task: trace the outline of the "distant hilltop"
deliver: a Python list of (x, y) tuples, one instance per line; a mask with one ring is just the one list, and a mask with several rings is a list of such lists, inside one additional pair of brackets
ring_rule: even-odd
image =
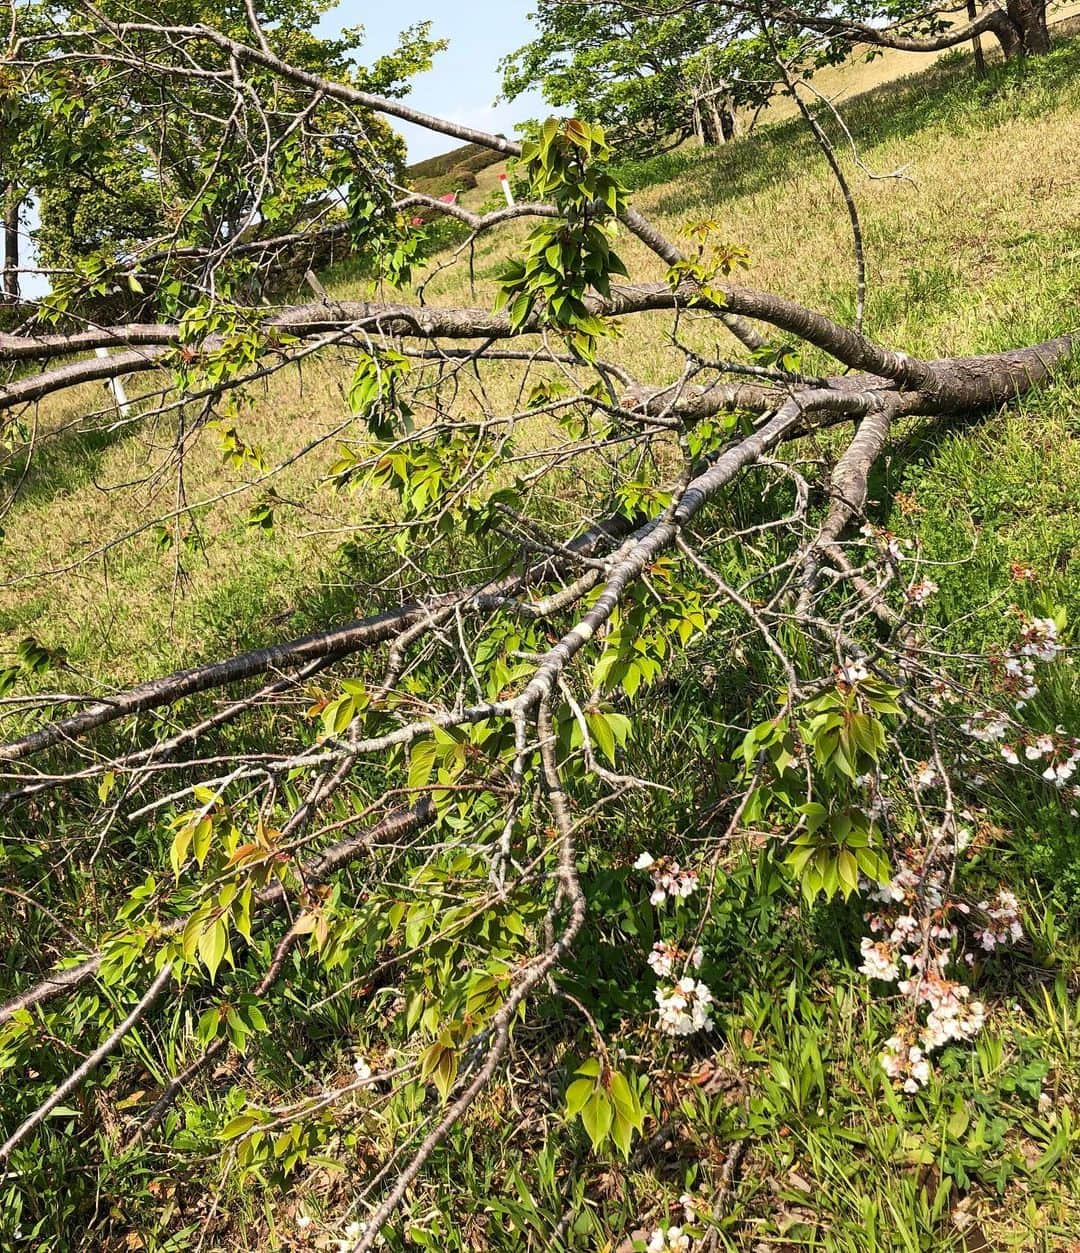
[(438, 196), (474, 188), (477, 184), (476, 172), (505, 159), (505, 155), (477, 144), (467, 144), (409, 166), (406, 171), (409, 186), (414, 190), (432, 196)]

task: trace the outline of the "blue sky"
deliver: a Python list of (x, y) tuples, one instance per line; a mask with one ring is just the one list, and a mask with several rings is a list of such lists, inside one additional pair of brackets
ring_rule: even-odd
[[(365, 0), (344, 0), (323, 18), (322, 30), (335, 34), (343, 27), (364, 26), (366, 38), (359, 60), (369, 62), (394, 48), (399, 32), (418, 21), (431, 20), (433, 36), (450, 40), (449, 48), (437, 57), (433, 70), (415, 79), (408, 101), (420, 109), (482, 129), (513, 134), (513, 124), (547, 112), (539, 92), (523, 96), (511, 104), (493, 107), (502, 83), (497, 67), (501, 58), (532, 38), (536, 31), (526, 16), (534, 6), (532, 0), (412, 0), (377, 5)], [(394, 122), (406, 137), (412, 162), (437, 154), (455, 146), (446, 137)]]

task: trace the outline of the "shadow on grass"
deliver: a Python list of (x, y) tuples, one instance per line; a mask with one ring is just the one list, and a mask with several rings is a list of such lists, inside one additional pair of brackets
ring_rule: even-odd
[(115, 426), (110, 423), (96, 429), (67, 429), (40, 437), (33, 448), (30, 464), (26, 468), (26, 456), (31, 447), (28, 441), (11, 450), (0, 464), (0, 492), (5, 500), (17, 489), (15, 507), (46, 504), (55, 498), (91, 482), (109, 450), (137, 432), (140, 424), (128, 422)]

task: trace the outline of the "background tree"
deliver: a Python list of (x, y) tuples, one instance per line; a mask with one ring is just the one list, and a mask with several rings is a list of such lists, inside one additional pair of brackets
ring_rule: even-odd
[(984, 33), (991, 33), (997, 40), (1004, 57), (1045, 54), (1050, 46), (1046, 3), (1041, 0), (1011, 0), (979, 6), (939, 5), (928, 8), (916, 3), (896, 5), (865, 5), (856, 0), (843, 5), (792, 4), (766, 5), (761, 11), (779, 25), (805, 30), (850, 46), (857, 44), (915, 52), (931, 52), (956, 47)]
[[(180, 247), (290, 232), (314, 219), (341, 212), (340, 188), (358, 161), (400, 173), (405, 152), (399, 136), (372, 114), (362, 130), (344, 130), (340, 105), (255, 73), (248, 99), (237, 99), (227, 114), (218, 113), (216, 92), (197, 77), (182, 81), (174, 73), (186, 58), (186, 48), (159, 49), (143, 63), (138, 50), (144, 32), (132, 28), (126, 37), (135, 69), (116, 75), (110, 55), (103, 56), (94, 82), (76, 81), (61, 60), (50, 79), (43, 75), (36, 88), (47, 102), (48, 121), (33, 128), (35, 187), (41, 206), (37, 243), (46, 265), (69, 265), (107, 247), (113, 254), (168, 240)], [(313, 34), (328, 5), (307, 0), (204, 7), (186, 0), (141, 9), (143, 25), (212, 23), (232, 37), (255, 38), (259, 47), (272, 45), (306, 74), (329, 75), (390, 97), (406, 93), (410, 76), (427, 67), (442, 43), (429, 38), (430, 23), (406, 31), (397, 50), (364, 69), (353, 60), (364, 38), (360, 27), (332, 40)], [(38, 20), (44, 32), (68, 22), (66, 7), (46, 3), (28, 11), (25, 21)], [(104, 4), (101, 16), (121, 21), (130, 16), (129, 6)], [(248, 185), (256, 151), (264, 161), (255, 186)], [(203, 68), (212, 75), (229, 72), (225, 55), (217, 66)], [(149, 143), (146, 128), (156, 125), (163, 130)], [(167, 104), (161, 99), (164, 88), (178, 93)]]
[(582, 4), (558, 0), (542, 0), (532, 16), (540, 35), (503, 62), (503, 91), (510, 100), (538, 85), (554, 109), (569, 109), (585, 119), (602, 122), (613, 143), (626, 154), (656, 152), (675, 146), (695, 133), (708, 145), (732, 137), (735, 107), (757, 107), (773, 94), (776, 72), (763, 61), (761, 43), (753, 37), (754, 19), (719, 6), (665, 8), (615, 2)]
[(702, 0), (626, 0), (621, 6), (627, 14), (646, 21), (661, 15), (689, 14), (698, 10), (768, 23), (799, 35), (813, 35), (831, 42), (833, 56), (841, 48), (849, 50), (856, 45), (914, 52), (935, 52), (960, 45), (987, 32), (995, 37), (1005, 58), (1045, 54), (1050, 46), (1046, 3), (1041, 0), (1008, 0), (981, 5), (944, 3), (926, 6), (916, 2), (877, 4), (853, 0), (837, 5), (813, 2), (749, 4), (741, 0), (720, 0), (716, 4)]
[[(853, 48), (936, 52), (993, 34), (1006, 58), (1045, 53), (1050, 46), (1045, 3), (1014, 0), (979, 8), (909, 3), (877, 5), (851, 0), (843, 4), (752, 3), (743, 0), (597, 0), (540, 0), (532, 17), (541, 33), (504, 61), (504, 91), (510, 99), (538, 86), (555, 109), (568, 108), (591, 120), (603, 120), (618, 147), (639, 153), (663, 151), (696, 134), (706, 143), (720, 142), (733, 134), (737, 109), (759, 109), (771, 96), (780, 80), (765, 29), (789, 66), (805, 76), (850, 54)], [(713, 118), (712, 102), (725, 105)]]
[(23, 198), (16, 186), (10, 183), (5, 188), (2, 196), (4, 227), (3, 295), (6, 300), (17, 301), (20, 293), (20, 283), (19, 274), (21, 255), (21, 207)]

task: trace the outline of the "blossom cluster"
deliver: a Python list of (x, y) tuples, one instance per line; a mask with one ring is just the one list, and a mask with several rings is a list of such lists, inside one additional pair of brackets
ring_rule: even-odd
[(910, 541), (898, 537), (887, 529), (877, 527), (870, 523), (866, 523), (861, 528), (860, 532), (867, 540), (876, 540), (883, 554), (894, 562), (899, 562), (904, 556), (904, 547), (909, 545)]
[(665, 979), (670, 977), (676, 968), (690, 966), (696, 969), (700, 969), (705, 954), (699, 945), (691, 951), (684, 950), (675, 945), (665, 941), (659, 941), (654, 944), (647, 960), (648, 964), (658, 978)]
[(981, 1001), (969, 1001), (970, 989), (965, 985), (939, 975), (932, 969), (916, 979), (903, 980), (898, 986), (900, 991), (914, 996), (916, 1003), (928, 1003), (930, 1007), (920, 1038), (925, 1052), (930, 1052), (952, 1041), (961, 1041), (973, 1038), (985, 1023), (985, 1008)]
[(649, 870), (653, 880), (653, 890), (649, 901), (654, 905), (662, 905), (668, 898), (677, 899), (686, 899), (698, 888), (698, 876), (695, 871), (683, 869), (676, 860), (666, 857), (655, 858), (650, 852), (641, 853), (634, 863), (634, 868), (640, 870)]
[(930, 1073), (929, 1063), (923, 1051), (918, 1045), (910, 1043), (902, 1036), (895, 1035), (886, 1042), (881, 1058), (882, 1067), (891, 1079), (901, 1083), (904, 1091), (910, 1093), (916, 1092), (928, 1082)]
[(1044, 662), (1052, 661), (1061, 649), (1061, 645), (1058, 640), (1058, 629), (1054, 618), (1032, 618), (1022, 629), (1016, 651), (1022, 656), (1029, 656)]
[(961, 827), (950, 839), (941, 831), (934, 832), (921, 861), (916, 857), (903, 861), (889, 882), (875, 885), (863, 882), (862, 887), (877, 908), (864, 914), (871, 935), (862, 939), (860, 972), (867, 978), (893, 984), (910, 1005), (910, 1023), (886, 1042), (881, 1058), (882, 1068), (910, 1094), (918, 1090), (930, 1077), (929, 1055), (949, 1042), (971, 1040), (985, 1022), (985, 1006), (970, 997), (970, 989), (946, 972), (957, 961), (974, 964), (974, 955), (964, 949), (963, 925), (984, 951), (1023, 938), (1016, 895), (1003, 888), (991, 899), (975, 907), (981, 918), (973, 918), (971, 905), (950, 895), (947, 862), (970, 841), (970, 831)]
[(690, 1238), (679, 1225), (672, 1225), (665, 1230), (658, 1228), (654, 1230), (647, 1245), (648, 1253), (664, 1253), (671, 1250), (684, 1251), (690, 1249)]
[(1002, 659), (992, 659), (990, 664), (1001, 692), (1012, 701), (1017, 711), (1022, 710), (1028, 701), (1033, 700), (1039, 691), (1034, 675), (1035, 661), (1029, 656), (1007, 656)]
[(838, 681), (850, 686), (869, 678), (869, 671), (864, 662), (860, 659), (846, 658), (836, 670)]
[[(349, 1253), (366, 1233), (368, 1226), (367, 1222), (353, 1221), (347, 1225), (341, 1238), (336, 1241), (338, 1253)], [(383, 1247), (386, 1242), (385, 1237), (380, 1233), (375, 1240), (376, 1247)]]
[(659, 1013), (659, 1026), (664, 1033), (674, 1036), (686, 1036), (702, 1030), (707, 1031), (713, 1029), (712, 1010), (713, 995), (707, 985), (691, 976), (683, 976), (674, 985), (658, 986), (654, 993)]
[(915, 785), (920, 791), (934, 787), (941, 786), (944, 782), (942, 775), (935, 765), (924, 761), (918, 765), (915, 772)]
[(885, 982), (895, 982), (899, 977), (899, 968), (894, 947), (888, 942), (876, 942), (868, 937), (864, 937), (861, 942), (862, 963), (857, 970), (869, 979), (875, 979)]
[[(893, 986), (907, 1004), (880, 1058), (883, 1069), (907, 1093), (917, 1092), (929, 1079), (932, 1054), (946, 1044), (971, 1040), (985, 1024), (986, 1010), (957, 972), (976, 965), (979, 956), (1022, 940), (1024, 933), (1017, 896), (1004, 887), (978, 904), (960, 899), (953, 884), (956, 857), (972, 842), (971, 826), (956, 826), (950, 816), (948, 827), (926, 829), (921, 837), (912, 837), (887, 883), (859, 882), (870, 906), (864, 916), (869, 932), (861, 941), (858, 971), (866, 978)], [(988, 658), (990, 676), (982, 702), (958, 711), (960, 731), (1013, 765), (1032, 763), (1048, 783), (1080, 799), (1080, 739), (1067, 735), (1063, 726), (1050, 733), (1023, 730), (1015, 717), (1038, 694), (1037, 669), (1062, 653), (1057, 620), (1051, 617), (1024, 618), (1009, 648)], [(879, 765), (852, 780), (864, 796), (863, 808), (872, 819), (889, 816), (884, 773)], [(916, 794), (947, 786), (946, 763), (936, 754), (933, 761), (916, 762), (907, 781)], [(958, 706), (963, 699), (960, 687), (940, 674), (923, 688), (931, 707)], [(880, 560), (903, 560), (903, 547), (891, 533), (867, 525), (862, 533), (876, 542)], [(845, 659), (836, 670), (837, 682), (851, 686), (869, 676), (864, 661)], [(921, 606), (939, 589), (931, 579), (911, 583), (905, 594), (910, 604)], [(977, 788), (986, 778), (969, 766), (984, 756), (960, 751), (955, 762), (965, 769), (964, 781)], [(915, 683), (923, 678), (919, 665), (900, 665)], [(1027, 567), (1013, 569), (1013, 578), (1031, 579), (1034, 573)], [(895, 834), (904, 825), (890, 822)]]
[[(996, 688), (1019, 711), (1039, 693), (1035, 676), (1035, 665), (1052, 661), (1062, 651), (1055, 619), (1049, 618), (1031, 618), (1023, 624), (1018, 637), (1004, 655), (990, 658), (990, 665)], [(987, 710), (970, 716), (961, 723), (961, 729), (975, 740), (988, 744), (1004, 741), (1009, 734), (1010, 724), (1008, 717), (997, 711)], [(1060, 754), (1045, 768), (1044, 777), (1060, 786), (1072, 775), (1080, 758), (1080, 746), (1074, 745), (1068, 754)], [(1027, 751), (1028, 760), (1034, 760), (1041, 755), (1049, 755), (1055, 749), (1046, 736), (1039, 739), (1040, 752)], [(1007, 743), (1001, 747), (1002, 757), (1017, 765), (1021, 754), (1016, 744)], [(1029, 751), (1036, 745), (1027, 745)]]
[(1047, 781), (1060, 788), (1071, 780), (1080, 762), (1080, 741), (1064, 735), (1063, 728), (1058, 727), (1054, 735), (1044, 733), (1026, 741), (1005, 743), (1000, 746), (1001, 757), (1015, 766), (1021, 762), (1021, 752), (1026, 761), (1042, 765), (1041, 775)]
[(925, 578), (910, 585), (906, 591), (906, 596), (910, 603), (918, 607), (924, 606), (939, 589), (939, 585), (931, 579)]
[(975, 931), (975, 937), (987, 952), (992, 951), (998, 946), (1020, 940), (1023, 936), (1023, 929), (1019, 914), (1019, 903), (1014, 893), (1003, 888), (990, 900), (981, 902), (977, 905), (986, 917), (986, 925)]
[[(712, 993), (706, 984), (685, 973), (672, 983), (662, 982), (654, 992), (659, 1014), (659, 1029), (667, 1035), (682, 1036), (712, 1029)], [(698, 888), (698, 876), (695, 871), (683, 869), (676, 861), (667, 857), (656, 858), (647, 851), (641, 853), (634, 863), (636, 869), (650, 871), (653, 881), (652, 904), (660, 906), (669, 896), (675, 899), (686, 899)], [(685, 949), (670, 941), (660, 940), (653, 945), (646, 962), (661, 981), (672, 980), (676, 970), (700, 970), (704, 959), (704, 952), (701, 946)]]
[(1009, 731), (1009, 723), (1001, 714), (994, 712), (984, 712), (970, 716), (961, 722), (961, 730), (972, 738), (982, 743), (991, 744), (1003, 740)]

